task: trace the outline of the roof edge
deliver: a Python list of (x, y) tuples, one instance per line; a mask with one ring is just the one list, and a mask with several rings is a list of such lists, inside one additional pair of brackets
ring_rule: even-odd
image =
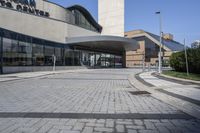
[(87, 9), (80, 5), (75, 5), (68, 7), (65, 9), (71, 10), (76, 9), (80, 11), (82, 14), (83, 12), (83, 14), (87, 19), (88, 17), (88, 20), (94, 27), (98, 29), (99, 32), (103, 31), (102, 30), (102, 26), (96, 22), (96, 21)]

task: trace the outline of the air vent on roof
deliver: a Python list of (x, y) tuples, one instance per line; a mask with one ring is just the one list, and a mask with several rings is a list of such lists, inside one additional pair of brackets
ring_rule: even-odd
[(173, 40), (173, 35), (169, 33), (165, 34), (163, 34), (163, 38), (167, 40)]

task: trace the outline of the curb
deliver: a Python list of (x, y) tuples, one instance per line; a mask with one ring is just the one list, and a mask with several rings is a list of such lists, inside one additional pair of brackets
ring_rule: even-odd
[(184, 85), (196, 85), (200, 86), (200, 82), (193, 81), (189, 80), (179, 79), (181, 78), (176, 78), (169, 76), (168, 76), (161, 74), (161, 75), (155, 72), (151, 74), (151, 75), (160, 79), (172, 82)]
[(196, 84), (199, 84), (200, 86), (200, 81), (191, 80), (187, 79), (178, 78), (166, 75), (162, 74), (160, 75), (156, 73), (157, 75), (163, 77), (175, 80), (185, 82)]
[(200, 106), (197, 105), (187, 101), (174, 97), (164, 93), (163, 93), (158, 90), (162, 88), (155, 87), (151, 87), (147, 86), (141, 82), (136, 79), (135, 75), (132, 74), (131, 76), (130, 74), (128, 80), (130, 80), (129, 82), (139, 90), (144, 91), (150, 92), (152, 97), (153, 97), (163, 102), (175, 107), (179, 110), (185, 113), (198, 119), (200, 119)]
[[(41, 72), (45, 72), (45, 73), (37, 75), (29, 76), (30, 77), (23, 76), (19, 77), (21, 76), (16, 76), (15, 78), (11, 78), (6, 80), (0, 81), (0, 83), (3, 82), (1, 83), (5, 82), (16, 81), (29, 79), (34, 78), (41, 77), (45, 76), (58, 74), (65, 73), (78, 72), (82, 72), (84, 70), (84, 71), (88, 71), (90, 69), (75, 69), (77, 70), (73, 70), (59, 71), (53, 71), (55, 72), (49, 71), (50, 72), (45, 71), (41, 71)], [(4, 76), (0, 76), (0, 78), (2, 78), (7, 79), (5, 78), (6, 76), (5, 74)], [(38, 73), (40, 72), (36, 72), (34, 73)], [(26, 74), (28, 73), (23, 73)], [(21, 74), (23, 74), (22, 72)]]

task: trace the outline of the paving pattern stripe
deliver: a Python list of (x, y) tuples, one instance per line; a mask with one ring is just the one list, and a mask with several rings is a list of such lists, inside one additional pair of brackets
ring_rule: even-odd
[(191, 116), (183, 113), (178, 114), (144, 114), (136, 113), (118, 114), (103, 114), (85, 113), (42, 113), (36, 112), (38, 113), (31, 112), (33, 113), (27, 112), (4, 112), (6, 113), (2, 112), (0, 114), (0, 118), (62, 118), (79, 119), (193, 119), (195, 118)]
[(200, 105), (200, 101), (198, 100), (197, 100), (184, 96), (170, 92), (162, 89), (155, 89), (158, 90), (160, 92), (164, 93), (171, 96), (181, 99), (185, 101), (187, 101), (197, 105)]
[(141, 73), (135, 75), (135, 77), (136, 79), (145, 85), (149, 87), (155, 87), (155, 86), (147, 82), (138, 75)]
[(122, 81), (123, 80), (124, 81), (128, 79), (119, 79), (115, 78), (117, 79), (110, 79), (112, 78), (105, 79), (107, 78), (102, 79), (92, 78), (94, 79), (86, 78), (50, 78), (46, 77), (44, 78), (40, 78), (42, 79), (46, 79), (50, 80), (48, 79), (53, 80), (87, 80), (91, 81), (95, 80), (99, 81), (103, 81), (106, 80), (104, 81), (113, 80), (121, 80)]

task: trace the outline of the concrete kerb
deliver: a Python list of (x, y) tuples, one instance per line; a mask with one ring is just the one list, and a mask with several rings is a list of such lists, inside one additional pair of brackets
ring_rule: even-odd
[(180, 110), (198, 119), (200, 119), (200, 106), (194, 104), (180, 99), (174, 97), (160, 92), (156, 89), (161, 89), (163, 88), (155, 87), (149, 87), (145, 85), (142, 83), (137, 79), (136, 78), (134, 74), (130, 74), (132, 75), (129, 75), (128, 79), (131, 84), (139, 90), (143, 91), (147, 91), (151, 93), (151, 97), (152, 96), (157, 99), (170, 105), (175, 107)]
[(174, 77), (162, 74), (158, 75), (166, 78), (177, 80), (182, 81), (183, 81), (196, 84), (200, 85), (200, 81), (196, 81), (192, 80), (184, 79)]

